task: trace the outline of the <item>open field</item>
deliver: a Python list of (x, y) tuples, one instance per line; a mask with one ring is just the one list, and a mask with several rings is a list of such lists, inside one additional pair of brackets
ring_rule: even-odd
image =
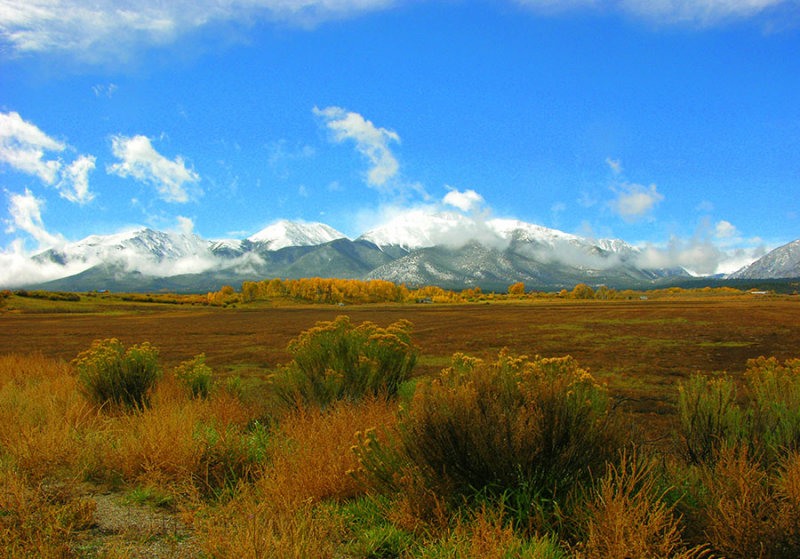
[(218, 374), (257, 377), (265, 375), (269, 369), (288, 361), (287, 342), (319, 321), (345, 314), (354, 322), (372, 321), (383, 327), (402, 318), (412, 322), (415, 342), (422, 349), (417, 374), (432, 374), (448, 364), (450, 356), (457, 351), (480, 357), (493, 357), (503, 346), (518, 354), (553, 356), (571, 355), (620, 396), (633, 399), (627, 403), (635, 411), (658, 415), (669, 413), (674, 399), (676, 381), (693, 373), (727, 371), (735, 376), (744, 370), (747, 359), (765, 355), (784, 359), (796, 356), (800, 341), (800, 300), (796, 297), (687, 297), (640, 301), (562, 301), (453, 305), (409, 305), (254, 307), (226, 308), (124, 305), (101, 312), (11, 312), (0, 315), (0, 352), (41, 352), (48, 356), (70, 360), (97, 338), (117, 337), (127, 345), (148, 341), (160, 349), (163, 364), (170, 366), (202, 352)]
[[(453, 305), (287, 306), (246, 305), (235, 308), (124, 302), (14, 300), (0, 316), (0, 441), (0, 545), (9, 557), (335, 557), (361, 559), (372, 557), (529, 557), (583, 559), (638, 557), (702, 558), (797, 557), (800, 537), (800, 359), (800, 298), (788, 296), (685, 296), (609, 301), (535, 300)], [(485, 359), (484, 364), (463, 358), (435, 384), (404, 379), (393, 399), (354, 392), (326, 400), (341, 376), (330, 353), (315, 362), (318, 349), (307, 336), (340, 315), (348, 315), (353, 328), (367, 320), (377, 324), (367, 339), (385, 353), (359, 352), (358, 363), (391, 363), (390, 352), (415, 353), (407, 343), (397, 344), (408, 319), (419, 354), (416, 377), (436, 377), (457, 351)], [(115, 363), (108, 352), (86, 351), (95, 339), (112, 337), (129, 347), (147, 341), (157, 348), (164, 373), (141, 408), (124, 409), (93, 398), (83, 375), (89, 363)], [(217, 380), (206, 393), (191, 392), (174, 366), (204, 352)], [(302, 379), (299, 356), (306, 365), (321, 364), (322, 388), (303, 401), (286, 379)], [(517, 355), (574, 356), (570, 359), (518, 359), (500, 352), (504, 347)], [(303, 332), (300, 354), (286, 345)], [(691, 375), (697, 372), (718, 377), (712, 382)], [(82, 351), (84, 358), (73, 366), (66, 363)], [(610, 401), (594, 379), (610, 387)], [(735, 380), (744, 388), (738, 395), (730, 390)], [(778, 358), (746, 363), (762, 354)]]

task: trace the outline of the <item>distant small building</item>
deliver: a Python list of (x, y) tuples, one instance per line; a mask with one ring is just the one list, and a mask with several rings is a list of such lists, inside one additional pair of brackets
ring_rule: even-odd
[(422, 298), (416, 299), (416, 303), (419, 304), (432, 304), (433, 302), (432, 298), (428, 297), (424, 297), (426, 298)]

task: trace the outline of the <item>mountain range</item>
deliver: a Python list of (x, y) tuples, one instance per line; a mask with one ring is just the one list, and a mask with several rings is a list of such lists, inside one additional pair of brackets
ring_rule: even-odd
[[(454, 213), (428, 214), (409, 212), (352, 240), (326, 224), (279, 221), (244, 239), (206, 240), (191, 233), (167, 232), (144, 228), (106, 236), (95, 236), (44, 251), (31, 257), (32, 263), (46, 269), (53, 280), (20, 286), (69, 291), (89, 290), (198, 292), (215, 291), (225, 284), (237, 286), (243, 281), (277, 278), (330, 277), (360, 279), (383, 279), (413, 285), (434, 285), (454, 289), (475, 286), (491, 290), (504, 290), (512, 283), (523, 281), (529, 289), (551, 290), (571, 287), (581, 282), (616, 287), (638, 287), (659, 285), (691, 276), (684, 268), (648, 268), (642, 250), (619, 239), (591, 239), (520, 221), (500, 219), (483, 220)], [(730, 277), (738, 278), (800, 277), (800, 240), (773, 251)]]

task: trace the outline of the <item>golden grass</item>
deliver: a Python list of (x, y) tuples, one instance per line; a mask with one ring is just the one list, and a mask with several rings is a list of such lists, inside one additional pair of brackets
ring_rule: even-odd
[(71, 485), (46, 487), (40, 484), (31, 485), (30, 481), (18, 470), (0, 465), (0, 540), (0, 549), (3, 557), (11, 558), (22, 557), (60, 558), (71, 556), (70, 545), (93, 523), (94, 503), (91, 499), (78, 498), (72, 494), (74, 490)]
[(365, 492), (365, 488), (353, 474), (359, 466), (356, 456), (351, 447), (356, 443), (356, 433), (380, 427), (390, 430), (396, 423), (397, 402), (377, 397), (370, 397), (359, 403), (340, 401), (323, 410), (313, 407), (300, 409), (282, 421), (278, 435), (279, 442), (274, 450), (271, 461), (256, 484), (257, 489), (265, 498), (294, 503), (312, 503), (330, 499), (339, 500), (348, 499)]
[[(87, 403), (77, 387), (72, 369), (64, 361), (37, 353), (0, 355), (0, 557), (68, 557), (86, 540), (95, 512), (82, 481), (89, 480), (104, 491), (111, 481), (128, 488), (150, 486), (168, 494), (193, 527), (196, 544), (210, 557), (345, 557), (358, 533), (375, 527), (353, 524), (343, 510), (371, 491), (349, 473), (359, 467), (351, 447), (356, 442), (355, 433), (377, 427), (379, 436), (396, 429), (398, 404), (375, 398), (358, 403), (341, 402), (322, 410), (311, 407), (269, 416), (266, 403), (250, 404), (234, 391), (217, 386), (206, 399), (192, 397), (167, 373), (157, 386), (148, 410), (106, 412)], [(663, 486), (648, 462), (629, 459), (596, 484), (582, 548), (571, 549), (585, 557), (699, 557), (703, 548), (727, 557), (796, 557), (800, 555), (800, 454), (793, 451), (772, 464), (760, 463), (743, 450), (726, 450), (714, 465), (683, 468), (694, 472), (687, 485), (690, 495), (678, 504), (684, 519), (664, 501)], [(407, 491), (384, 500), (375, 521), (400, 533), (409, 557), (567, 557), (550, 536), (540, 539), (514, 527), (494, 505), (461, 508), (447, 505), (411, 483), (403, 485)], [(768, 339), (783, 360), (797, 332), (786, 327), (798, 314), (775, 315), (780, 306), (763, 304), (748, 316), (757, 318), (748, 331), (734, 315), (746, 306), (733, 303), (723, 316), (710, 308), (668, 307), (670, 321), (640, 304), (633, 313), (621, 305), (592, 304), (594, 323), (587, 323), (586, 306), (553, 304), (541, 314), (549, 321), (561, 316), (570, 336), (594, 329), (600, 341), (629, 334), (627, 328), (638, 328), (646, 338), (675, 328), (674, 337), (682, 339), (700, 316), (713, 326), (713, 337), (736, 331), (741, 341)], [(554, 336), (537, 341), (548, 324), (520, 328), (536, 315), (521, 306), (503, 305), (503, 316), (481, 308), (416, 310), (428, 325), (419, 329), (423, 351), (429, 350), (430, 373), (440, 352), (474, 347), (493, 352), (495, 343), (537, 350), (557, 341)], [(602, 363), (613, 358), (632, 359), (637, 350), (627, 345), (612, 356), (612, 350), (580, 346), (589, 337), (576, 335), (576, 355), (591, 355)], [(748, 357), (766, 347), (760, 342), (754, 346), (719, 347), (702, 367), (714, 367), (735, 355)], [(296, 336), (304, 321), (319, 318), (322, 310), (295, 309), (297, 316), (276, 328)], [(263, 314), (230, 312), (228, 324), (263, 329)], [(168, 353), (175, 362), (204, 349), (185, 339)], [(676, 371), (689, 367), (703, 338), (675, 358)], [(380, 310), (378, 323), (389, 323), (407, 314), (402, 308)], [(238, 343), (236, 332), (213, 358), (222, 362)], [(150, 328), (154, 317), (126, 316), (126, 324)], [(262, 352), (272, 341), (256, 337), (244, 345)], [(656, 371), (671, 359), (664, 351), (653, 356)], [(178, 320), (188, 330), (192, 310)], [(706, 547), (687, 552), (688, 540)], [(655, 398), (671, 399), (664, 388), (666, 381)], [(202, 334), (210, 324), (194, 324)], [(119, 557), (128, 554), (128, 548), (119, 547)], [(111, 317), (94, 317), (104, 324)], [(358, 320), (373, 313), (361, 311)], [(607, 321), (622, 314), (620, 322)], [(462, 331), (466, 319), (473, 324)]]
[(665, 492), (657, 487), (653, 461), (645, 459), (635, 453), (622, 455), (619, 466), (612, 466), (599, 483), (587, 511), (589, 518), (586, 540), (575, 555), (579, 558), (592, 559), (624, 559), (634, 557), (641, 559), (658, 559), (662, 558), (687, 559), (705, 556), (704, 548), (687, 549), (682, 537), (680, 518), (664, 500)]
[(271, 557), (333, 557), (344, 536), (343, 520), (321, 503), (351, 498), (365, 492), (364, 488), (351, 473), (358, 465), (351, 447), (355, 440), (355, 432), (381, 425), (393, 425), (397, 404), (380, 398), (369, 398), (359, 403), (343, 401), (335, 403), (323, 411), (318, 408), (302, 408), (284, 418), (275, 436), (278, 440), (268, 464), (261, 469), (257, 480), (251, 485), (241, 486), (232, 501), (196, 520), (199, 544), (209, 555), (223, 557), (236, 556), (252, 558)]
[(244, 559), (292, 558), (305, 559), (334, 557), (344, 535), (342, 520), (327, 509), (309, 504), (287, 506), (279, 501), (266, 501), (250, 488), (245, 488), (236, 498), (205, 515), (200, 515), (195, 522), (196, 535), (200, 549), (210, 557), (240, 557)]
[[(9, 355), (0, 357), (0, 447), (6, 460), (10, 460), (33, 479), (40, 479), (64, 469), (70, 469), (79, 463), (85, 434), (99, 422), (94, 409), (79, 394), (75, 381), (67, 364), (37, 355), (27, 356)], [(72, 475), (79, 475), (73, 468)]]

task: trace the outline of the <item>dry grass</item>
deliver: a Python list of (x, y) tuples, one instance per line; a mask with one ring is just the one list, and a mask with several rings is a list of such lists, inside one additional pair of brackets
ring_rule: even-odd
[(198, 517), (195, 524), (198, 546), (211, 557), (240, 557), (244, 559), (291, 558), (304, 559), (334, 557), (344, 535), (342, 520), (326, 509), (309, 504), (291, 505), (278, 501), (267, 501), (249, 488), (244, 488), (235, 499), (213, 511)]
[[(49, 355), (0, 355), (0, 556), (66, 557), (79, 552), (96, 514), (81, 482), (87, 478), (101, 487), (152, 488), (170, 496), (169, 515), (180, 509), (194, 530), (196, 542), (209, 557), (345, 557), (359, 534), (395, 534), (395, 547), (366, 546), (352, 557), (381, 557), (382, 550), (396, 549), (410, 557), (566, 557), (552, 537), (538, 538), (513, 527), (509, 512), (493, 501), (461, 509), (436, 497), (424, 484), (401, 483), (406, 492), (385, 500), (372, 523), (354, 524), (343, 511), (370, 492), (347, 472), (358, 467), (352, 450), (356, 431), (382, 436), (397, 426), (397, 405), (378, 399), (339, 403), (323, 411), (310, 407), (269, 418), (266, 407), (244, 382), (243, 395), (217, 386), (206, 399), (193, 398), (168, 374), (157, 384), (149, 410), (100, 412), (82, 398), (67, 360), (86, 348), (99, 331), (132, 345), (148, 338), (160, 346), (166, 369), (205, 350), (211, 367), (241, 367), (259, 376), (276, 363), (288, 361), (285, 343), (318, 320), (332, 318), (342, 309), (298, 308), (249, 311), (180, 310), (93, 316), (4, 314), (0, 352), (41, 346)], [(405, 317), (415, 322), (415, 340), (424, 355), (421, 374), (438, 373), (443, 357), (461, 349), (488, 358), (504, 345), (521, 354), (574, 355), (581, 365), (610, 380), (615, 393), (642, 398), (639, 411), (669, 411), (676, 398), (675, 378), (726, 368), (738, 383), (747, 359), (770, 353), (782, 360), (794, 356), (800, 341), (800, 306), (784, 300), (706, 302), (560, 303), (427, 308), (397, 306), (347, 310), (354, 321), (371, 320), (384, 326)], [(581, 552), (587, 557), (690, 556), (685, 539), (726, 557), (800, 557), (800, 455), (791, 451), (770, 462), (757, 461), (749, 451), (725, 449), (717, 463), (691, 467), (690, 494), (673, 509), (654, 482), (648, 460), (624, 463), (598, 483), (591, 506), (592, 520)], [(135, 555), (137, 549), (120, 540), (117, 556)], [(668, 417), (641, 414), (639, 420)]]
[(314, 503), (329, 499), (342, 500), (364, 493), (365, 489), (353, 474), (358, 467), (358, 461), (352, 447), (356, 441), (356, 433), (377, 428), (390, 429), (396, 424), (397, 403), (380, 397), (371, 397), (359, 403), (341, 401), (324, 410), (317, 408), (306, 408), (296, 411), (282, 421), (270, 464), (265, 469), (262, 477), (256, 484), (258, 490), (268, 499), (292, 503)]
[(199, 518), (197, 524), (199, 545), (212, 556), (271, 557), (332, 557), (344, 536), (343, 520), (326, 507), (318, 506), (325, 502), (345, 500), (364, 493), (364, 488), (351, 473), (358, 464), (351, 449), (356, 431), (394, 423), (397, 404), (381, 398), (369, 398), (359, 403), (339, 401), (323, 411), (318, 408), (306, 408), (295, 411), (281, 422), (270, 462), (260, 471), (259, 478), (251, 485), (241, 486), (229, 503)]
[(73, 485), (52, 486), (33, 484), (19, 471), (5, 466), (0, 466), (0, 539), (0, 547), (3, 557), (12, 558), (22, 557), (65, 558), (71, 556), (70, 547), (93, 523), (94, 501), (76, 497)]
[(580, 547), (576, 557), (588, 559), (623, 559), (635, 557), (639, 559), (657, 559), (666, 558), (685, 559), (702, 557), (706, 555), (702, 548), (687, 550), (681, 536), (680, 517), (664, 502), (665, 492), (659, 489), (654, 471), (654, 462), (633, 454), (623, 454), (619, 466), (612, 466), (599, 483), (587, 511), (589, 518), (586, 540)]
[(741, 558), (794, 558), (800, 556), (800, 509), (798, 505), (798, 487), (800, 483), (800, 467), (797, 463), (800, 458), (797, 453), (790, 453), (779, 467), (767, 469), (756, 459), (750, 455), (746, 446), (724, 448), (716, 465), (703, 469), (704, 500), (701, 511), (705, 525), (705, 533), (714, 550), (732, 559)]
[(98, 417), (94, 409), (79, 395), (74, 377), (65, 363), (35, 354), (31, 356), (10, 355), (0, 357), (0, 447), (6, 460), (10, 460), (32, 479), (40, 479), (69, 470), (68, 475), (77, 476), (80, 472), (79, 464), (85, 435), (98, 424)]
[[(726, 369), (737, 380), (745, 371), (747, 359), (770, 354), (782, 361), (795, 356), (800, 343), (800, 306), (795, 298), (682, 298), (672, 300), (626, 301), (553, 301), (480, 305), (380, 305), (346, 308), (353, 323), (371, 321), (383, 327), (404, 318), (414, 323), (414, 341), (423, 356), (416, 373), (422, 375), (439, 373), (439, 360), (460, 351), (488, 359), (506, 346), (516, 354), (555, 356), (569, 354), (601, 379), (608, 379), (612, 394), (633, 398), (626, 404), (664, 433), (674, 409), (675, 381), (697, 372), (705, 374)], [(264, 376), (267, 370), (290, 360), (287, 343), (320, 320), (332, 320), (343, 311), (340, 307), (304, 306), (277, 308), (211, 309), (187, 307), (142, 311), (117, 309), (114, 313), (99, 314), (59, 313), (4, 313), (4, 336), (0, 338), (0, 353), (44, 351), (47, 355), (70, 360), (101, 333), (130, 345), (149, 340), (159, 347), (165, 370), (204, 351), (207, 363), (217, 372)]]
[(423, 548), (414, 549), (408, 556), (432, 559), (441, 559), (453, 557), (464, 558), (503, 559), (514, 557), (523, 557), (533, 559), (564, 559), (568, 556), (559, 546), (553, 537), (524, 537), (515, 531), (508, 519), (503, 516), (502, 508), (484, 505), (465, 517), (457, 517), (454, 526), (436, 541)]
[(248, 476), (253, 461), (247, 441), (247, 426), (255, 417), (255, 411), (224, 390), (217, 391), (206, 399), (190, 398), (174, 380), (167, 381), (158, 389), (154, 403), (150, 408), (140, 411), (127, 411), (105, 419), (101, 428), (93, 432), (90, 440), (91, 454), (95, 459), (90, 470), (96, 477), (110, 481), (121, 479), (128, 483), (172, 486), (189, 485), (201, 492), (215, 491), (238, 478)]

